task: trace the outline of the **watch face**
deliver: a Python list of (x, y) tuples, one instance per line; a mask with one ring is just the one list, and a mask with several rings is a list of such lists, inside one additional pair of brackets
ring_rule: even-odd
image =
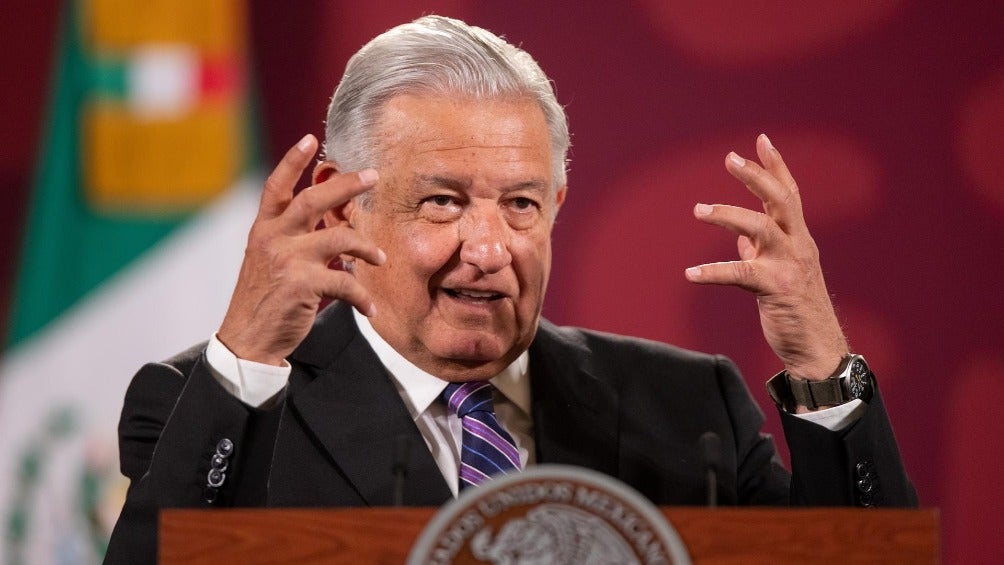
[(853, 360), (849, 377), (849, 386), (851, 397), (856, 399), (861, 397), (864, 393), (868, 385), (868, 372), (867, 367), (861, 358)]

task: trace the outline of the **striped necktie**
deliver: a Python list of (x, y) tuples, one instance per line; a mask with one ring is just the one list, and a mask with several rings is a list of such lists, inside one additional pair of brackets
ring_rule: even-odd
[(519, 471), (521, 467), (519, 455), (512, 438), (501, 426), (495, 416), (492, 398), (493, 385), (485, 381), (463, 383), (452, 383), (447, 386), (441, 396), (451, 411), (461, 419), (463, 431), (462, 435), (461, 462), (459, 474), (460, 491), (469, 486), (476, 486), (489, 479), (492, 475), (509, 473)]

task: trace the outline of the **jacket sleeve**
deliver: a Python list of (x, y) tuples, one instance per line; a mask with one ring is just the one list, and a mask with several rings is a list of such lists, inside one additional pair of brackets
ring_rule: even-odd
[(874, 392), (859, 420), (847, 428), (836, 432), (778, 409), (791, 457), (791, 475), (783, 468), (769, 436), (759, 432), (764, 419), (734, 364), (724, 357), (716, 356), (716, 372), (728, 412), (735, 441), (736, 489), (739, 504), (787, 504), (805, 506), (917, 506), (917, 497), (904, 469), (893, 432), (874, 378)]
[(833, 432), (781, 410), (780, 415), (791, 455), (792, 477), (791, 504), (822, 506), (916, 506), (918, 502), (916, 492), (904, 469), (894, 434), (886, 412), (876, 381), (872, 375), (873, 393), (866, 409), (859, 420), (844, 430)]
[[(120, 470), (131, 480), (126, 502), (112, 535), (104, 563), (152, 563), (156, 561), (158, 517), (159, 509), (177, 507), (206, 507), (226, 505), (230, 499), (231, 477), (238, 471), (247, 427), (253, 411), (221, 387), (209, 371), (202, 353), (204, 346), (191, 349), (168, 362), (145, 365), (134, 377), (126, 394), (119, 425)], [(220, 472), (211, 478), (219, 487), (211, 487), (209, 474), (215, 468)], [(212, 459), (217, 453), (224, 455), (214, 463)]]

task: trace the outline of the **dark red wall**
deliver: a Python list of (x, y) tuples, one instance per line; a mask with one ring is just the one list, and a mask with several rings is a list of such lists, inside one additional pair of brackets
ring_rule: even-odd
[[(1001, 484), (995, 476), (1004, 465), (996, 406), (1004, 376), (1002, 301), (1004, 229), (1004, 8), (993, 2), (906, 2), (806, 3), (800, 2), (732, 3), (726, 8), (697, 3), (584, 1), (563, 9), (546, 2), (367, 2), (252, 2), (252, 32), (267, 153), (271, 163), (306, 131), (321, 135), (325, 106), (347, 57), (366, 40), (386, 28), (429, 11), (457, 16), (501, 33), (533, 53), (556, 82), (559, 99), (566, 104), (573, 133), (571, 192), (555, 233), (555, 268), (545, 315), (555, 321), (644, 336), (729, 355), (738, 361), (763, 406), (769, 406), (761, 382), (779, 368), (760, 336), (754, 300), (736, 290), (688, 286), (681, 273), (688, 265), (735, 257), (733, 237), (693, 221), (689, 211), (696, 201), (756, 204), (725, 172), (721, 160), (730, 149), (752, 157), (754, 136), (767, 131), (799, 180), (810, 224), (822, 254), (830, 288), (855, 349), (867, 355), (877, 371), (910, 470), (924, 505), (942, 508), (945, 556), (949, 562), (991, 561), (1004, 552)], [(6, 290), (34, 156), (55, 26), (54, 0), (10, 8), (22, 16), (0, 19), (5, 44), (2, 98), (0, 194), (0, 270)], [(770, 431), (781, 434), (775, 415), (770, 414)]]

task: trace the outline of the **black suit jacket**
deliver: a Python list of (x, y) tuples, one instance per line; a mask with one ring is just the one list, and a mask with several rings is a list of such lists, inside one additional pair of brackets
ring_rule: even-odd
[[(269, 411), (248, 407), (223, 389), (209, 372), (202, 343), (165, 362), (143, 366), (128, 389), (119, 428), (121, 471), (132, 480), (126, 504), (112, 537), (106, 563), (151, 562), (156, 550), (157, 511), (162, 508), (245, 505), (294, 506), (378, 506), (391, 504), (395, 443), (400, 436), (409, 437), (411, 446), (404, 496), (406, 505), (438, 506), (451, 498), (450, 491), (385, 369), (356, 327), (349, 306), (337, 303), (320, 314), (313, 330), (291, 356), (292, 371), (286, 392)], [(543, 320), (530, 350), (533, 428), (538, 462), (571, 464), (598, 470), (632, 485), (658, 505), (702, 504), (705, 498), (705, 476), (700, 461), (697, 438), (710, 429), (721, 437), (724, 453), (718, 488), (722, 504), (779, 504), (850, 505), (860, 501), (860, 479), (867, 473), (871, 489), (866, 501), (891, 505), (915, 505), (916, 496), (904, 472), (878, 390), (862, 419), (838, 434), (782, 412), (781, 416), (792, 456), (793, 477), (782, 466), (770, 438), (759, 433), (763, 418), (733, 364), (723, 357), (690, 352), (659, 343), (572, 328), (559, 328)], [(235, 443), (223, 486), (209, 496), (206, 486), (211, 457), (224, 437)]]

